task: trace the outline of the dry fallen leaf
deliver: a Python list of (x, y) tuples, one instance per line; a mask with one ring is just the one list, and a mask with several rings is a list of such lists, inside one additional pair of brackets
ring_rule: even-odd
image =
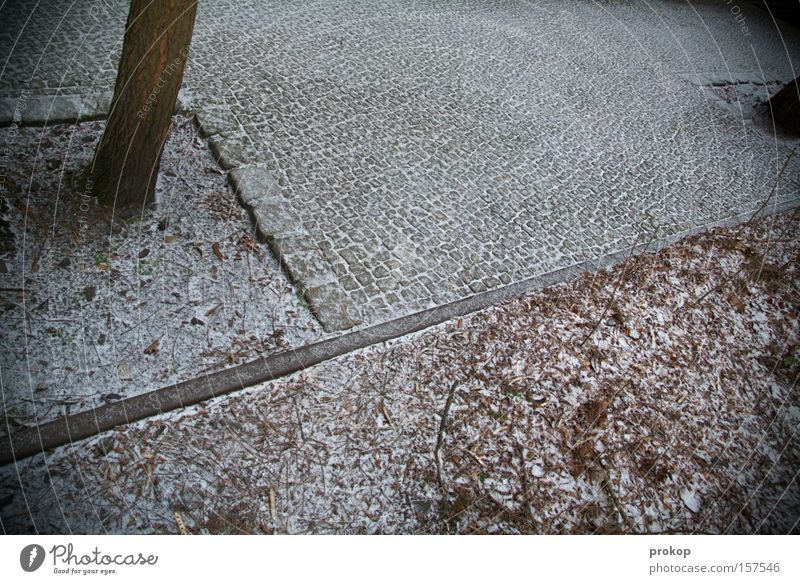
[(215, 255), (220, 261), (224, 261), (226, 260), (226, 256), (221, 252), (220, 245), (217, 241), (212, 246), (212, 250)]
[(544, 397), (531, 397), (529, 400), (531, 404), (534, 408), (537, 408), (542, 406), (546, 404), (548, 398)]
[(382, 412), (384, 417), (386, 421), (389, 425), (390, 426), (394, 427), (394, 423), (389, 411), (386, 406), (384, 402), (381, 405)]
[(216, 313), (218, 309), (222, 307), (223, 305), (224, 304), (220, 303), (206, 311), (204, 315), (207, 317), (209, 317)]
[(156, 353), (159, 349), (160, 343), (160, 339), (157, 339), (151, 343), (148, 347), (144, 349), (144, 353), (147, 354), (152, 354)]

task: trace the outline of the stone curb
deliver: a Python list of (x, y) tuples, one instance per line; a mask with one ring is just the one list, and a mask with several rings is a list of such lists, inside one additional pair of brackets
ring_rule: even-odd
[[(38, 95), (14, 97), (0, 97), (0, 127), (16, 124), (27, 126), (77, 122), (104, 119), (107, 117), (113, 96), (112, 92), (99, 92), (94, 94), (44, 95)], [(189, 110), (187, 98), (180, 92), (176, 105), (176, 112)]]
[(17, 98), (7, 97), (0, 98), (0, 126), (7, 126), (13, 123), (24, 125), (37, 125), (74, 122), (100, 119), (106, 117), (109, 109), (112, 97), (111, 92), (86, 95), (44, 95), (26, 96)]
[(281, 188), (274, 179), (269, 169), (262, 165), (251, 165), (232, 169), (228, 175), (241, 202), (253, 214), (260, 239), (266, 241), (289, 277), (302, 293), (311, 310), (326, 332), (347, 330), (362, 323), (358, 309), (340, 289), (330, 264), (304, 228), (289, 201), (284, 198)]

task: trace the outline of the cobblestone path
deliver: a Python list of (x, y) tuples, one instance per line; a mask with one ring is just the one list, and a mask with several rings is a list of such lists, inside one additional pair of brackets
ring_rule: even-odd
[[(308, 2), (203, 0), (181, 101), (198, 114), (203, 130), (289, 272), (328, 331), (370, 324), (512, 283), (586, 265), (650, 239), (667, 239), (757, 209), (769, 194), (793, 143), (775, 138), (734, 107), (721, 107), (719, 86), (752, 98), (797, 75), (800, 34), (776, 35), (763, 12), (722, 2), (564, 1), (317, 0)], [(127, 1), (24, 0), (0, 10), (0, 35), (2, 116), (35, 119), (98, 115), (108, 104), (125, 18)], [(796, 199), (800, 162), (790, 162), (768, 206), (787, 204)]]

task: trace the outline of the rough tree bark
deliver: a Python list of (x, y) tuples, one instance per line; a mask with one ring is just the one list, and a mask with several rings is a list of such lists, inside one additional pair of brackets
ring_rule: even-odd
[(119, 207), (141, 207), (154, 201), (156, 182), (163, 148), (170, 126), (193, 31), (198, 0), (131, 0), (113, 99), (107, 125), (96, 152), (91, 171), (92, 189), (103, 205)]
[(795, 135), (800, 135), (800, 77), (785, 86), (770, 99), (770, 108), (773, 119), (780, 128)]

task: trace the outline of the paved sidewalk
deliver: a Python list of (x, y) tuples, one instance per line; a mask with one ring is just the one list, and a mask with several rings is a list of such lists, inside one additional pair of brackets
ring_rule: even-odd
[[(749, 98), (795, 76), (791, 63), (800, 63), (800, 33), (778, 39), (762, 13), (743, 5), (738, 16), (724, 2), (472, 2), (396, 1), (238, 2), (202, 1), (182, 101), (194, 111), (259, 224), (328, 331), (374, 323), (515, 282), (586, 265), (652, 237), (664, 240), (758, 208), (789, 152), (788, 146), (720, 104), (710, 84), (729, 83)], [(11, 55), (0, 76), (1, 116), (23, 118), (93, 116), (107, 107), (125, 17), (126, 1), (63, 3), (23, 1), (1, 11), (0, 56)], [(800, 161), (791, 161), (769, 205), (791, 202), (796, 195)]]

